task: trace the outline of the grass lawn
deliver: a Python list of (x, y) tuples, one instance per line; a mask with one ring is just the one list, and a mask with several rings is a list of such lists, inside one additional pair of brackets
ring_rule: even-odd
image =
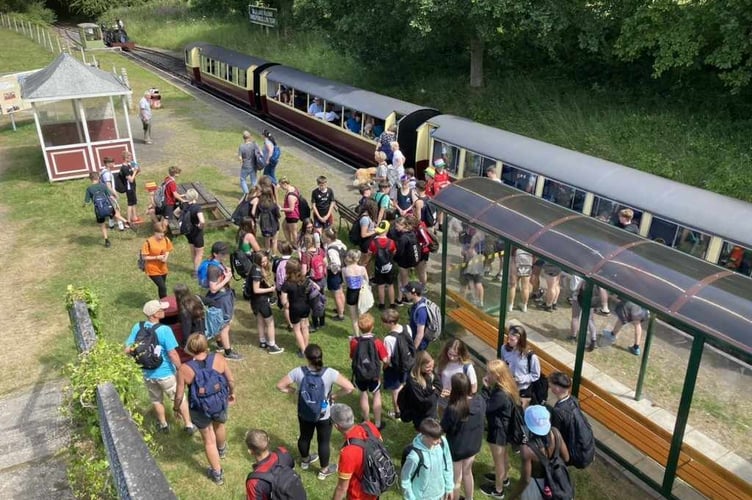
[[(86, 180), (48, 183), (33, 123), (26, 120), (15, 133), (5, 121), (0, 129), (0, 221), (3, 225), (4, 263), (8, 287), (15, 291), (5, 294), (0, 305), (7, 312), (2, 321), (6, 332), (17, 332), (19, 325), (34, 325), (34, 335), (25, 335), (22, 342), (11, 342), (5, 376), (16, 383), (5, 391), (36, 383), (42, 377), (58, 377), (61, 365), (76, 358), (63, 304), (66, 285), (89, 286), (101, 299), (103, 335), (110, 340), (122, 343), (134, 322), (142, 319), (141, 304), (155, 296), (155, 287), (136, 267), (137, 250), (149, 231), (114, 233), (112, 249), (104, 249), (91, 207), (81, 208)], [(219, 489), (203, 477), (206, 462), (199, 436), (190, 438), (178, 432), (156, 436), (162, 447), (157, 459), (180, 498), (223, 499), (244, 497), (243, 484), (251, 464), (242, 439), (248, 427), (260, 427), (269, 431), (275, 445), (283, 444), (295, 450), (297, 428), (295, 398), (276, 392), (273, 384), (300, 361), (295, 357), (293, 335), (280, 331), (280, 343), (289, 352), (273, 358), (255, 348), (257, 337), (248, 306), (239, 301), (231, 336), (246, 360), (232, 365), (236, 374), (238, 402), (232, 410), (229, 425), (229, 454), (224, 463), (227, 484)], [(154, 135), (156, 144), (148, 148), (138, 144), (138, 153), (144, 169), (141, 182), (161, 178), (169, 165), (178, 164), (184, 168), (184, 180), (200, 181), (230, 204), (238, 195), (235, 154), (243, 121), (217, 112), (209, 105), (193, 99), (172, 86), (114, 54), (97, 55), (103, 68), (126, 67), (136, 96), (141, 88), (159, 85), (166, 108), (155, 114)], [(640, 491), (610, 469), (598, 464), (586, 472), (573, 471), (580, 498), (636, 498)], [(323, 331), (313, 334), (312, 340), (323, 346), (327, 364), (349, 374), (346, 343), (346, 324), (329, 322)], [(9, 49), (3, 63), (15, 71), (44, 64), (44, 54), (37, 54), (40, 63), (30, 63), (34, 50), (33, 45), (22, 37), (0, 30), (0, 42)], [(314, 177), (327, 168), (312, 163), (287, 148), (280, 171), (302, 187), (312, 187)], [(175, 238), (175, 252), (171, 255), (169, 285), (181, 282), (191, 283), (187, 242), (182, 238)], [(409, 426), (391, 422), (384, 435), (389, 447), (396, 456), (413, 435)], [(312, 472), (302, 474), (312, 500), (330, 497), (336, 480), (318, 481)], [(488, 451), (484, 448), (474, 468), (478, 477), (492, 468)], [(207, 232), (206, 248), (219, 239), (233, 241), (233, 230)], [(517, 478), (519, 465), (514, 457), (511, 478)], [(333, 439), (334, 459), (341, 439), (337, 434)], [(330, 177), (345, 185), (341, 175), (329, 171)], [(393, 491), (381, 498), (394, 499), (400, 496)], [(345, 401), (357, 407), (354, 396)], [(144, 398), (144, 412), (151, 411)]]

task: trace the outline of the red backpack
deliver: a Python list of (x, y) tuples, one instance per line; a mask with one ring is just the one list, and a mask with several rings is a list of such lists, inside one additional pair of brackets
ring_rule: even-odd
[(417, 239), (423, 255), (436, 252), (439, 248), (439, 242), (435, 235), (426, 227), (422, 222), (416, 232)]
[(326, 252), (321, 249), (317, 249), (316, 253), (312, 257), (310, 263), (309, 269), (310, 276), (314, 281), (318, 281), (323, 280), (326, 276), (327, 268), (325, 256)]

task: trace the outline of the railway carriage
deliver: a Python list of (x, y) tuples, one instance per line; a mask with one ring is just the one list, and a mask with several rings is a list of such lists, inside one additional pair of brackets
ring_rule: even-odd
[[(409, 166), (413, 166), (416, 150), (425, 148), (428, 138), (420, 126), (430, 117), (437, 115), (438, 111), (322, 78), (285, 66), (279, 65), (268, 68), (261, 76), (261, 93), (262, 109), (264, 113), (292, 127), (296, 130), (336, 150), (359, 166), (374, 166), (375, 140), (382, 131), (398, 124), (398, 141)], [(321, 109), (319, 113), (308, 113), (312, 105)]]

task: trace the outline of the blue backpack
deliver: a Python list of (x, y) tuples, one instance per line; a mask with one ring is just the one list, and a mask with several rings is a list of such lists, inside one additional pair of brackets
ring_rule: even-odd
[(304, 376), (300, 384), (298, 400), (298, 415), (303, 421), (311, 423), (318, 422), (328, 405), (328, 396), (324, 382), (322, 377), (327, 368), (323, 368), (320, 372), (314, 372), (307, 367), (302, 367)]
[(207, 259), (202, 262), (199, 267), (197, 271), (197, 275), (198, 283), (201, 288), (209, 289), (209, 283), (208, 272), (210, 267), (214, 266), (218, 267), (222, 267), (220, 263), (212, 259)]
[(109, 195), (101, 190), (96, 190), (92, 196), (92, 200), (96, 217), (101, 219), (114, 215), (114, 211)]
[(229, 392), (229, 386), (225, 375), (214, 370), (212, 366), (215, 354), (211, 352), (204, 361), (189, 360), (187, 363), (195, 373), (194, 379), (190, 386), (189, 404), (191, 409), (201, 411), (210, 418), (219, 414), (227, 409)]

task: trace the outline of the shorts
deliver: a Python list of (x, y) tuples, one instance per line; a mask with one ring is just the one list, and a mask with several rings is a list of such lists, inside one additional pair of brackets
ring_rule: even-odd
[(374, 274), (374, 283), (377, 285), (393, 285), (395, 277), (395, 272), (383, 273), (378, 273), (378, 272)]
[(482, 275), (478, 274), (470, 274), (466, 273), (463, 275), (465, 279), (465, 284), (469, 284), (467, 283), (472, 282), (475, 284), (482, 283)]
[(273, 315), (269, 298), (265, 296), (260, 298), (255, 298), (250, 301), (251, 309), (254, 315), (261, 315), (265, 319), (267, 319)]
[(137, 205), (137, 196), (135, 183), (131, 185), (132, 189), (130, 190), (126, 190), (126, 194), (127, 204), (129, 206), (133, 206)]
[[(105, 223), (106, 219), (106, 217), (96, 217), (96, 222), (100, 224)], [(115, 213), (114, 208), (112, 212), (108, 217), (114, 217)]]
[(300, 323), (304, 319), (308, 318), (310, 315), (310, 308), (306, 307), (308, 308), (303, 309), (291, 308), (289, 309), (290, 321), (293, 325)]
[(336, 274), (329, 272), (327, 274), (327, 287), (329, 291), (336, 291), (341, 290), (343, 282), (343, 278), (341, 272)]
[(208, 305), (219, 308), (222, 310), (226, 326), (232, 320), (234, 313), (235, 298), (233, 290), (225, 290), (214, 294), (209, 293), (206, 297)]
[(519, 394), (521, 398), (525, 398), (529, 399), (532, 398), (532, 394), (531, 389), (532, 388), (528, 387), (524, 389), (519, 389)]
[(214, 422), (221, 423), (226, 423), (228, 416), (228, 412), (225, 410), (221, 412), (210, 417), (208, 416), (202, 411), (190, 409), (190, 415), (192, 423), (199, 429), (205, 429)]
[(532, 272), (532, 266), (526, 265), (521, 265), (516, 267), (516, 273), (517, 277), (527, 277), (531, 276)]
[(428, 262), (430, 256), (430, 252), (426, 252), (424, 253), (422, 252), (420, 257), (419, 262)]
[(286, 223), (290, 224), (294, 224), (298, 223), (300, 219), (299, 218), (287, 217), (286, 216), (285, 221)]
[(347, 288), (346, 293), (346, 305), (356, 306), (358, 305), (360, 289), (355, 289)]
[(163, 404), (164, 398), (166, 395), (169, 400), (174, 400), (177, 386), (176, 378), (173, 374), (171, 376), (159, 379), (145, 379), (145, 383), (151, 403), (158, 403)]
[(321, 228), (325, 229), (329, 227), (333, 224), (333, 216), (331, 216), (325, 221), (327, 222), (321, 222), (318, 218), (314, 217), (313, 216), (314, 221), (313, 221), (315, 229), (316, 228)]
[(386, 390), (394, 390), (398, 389), (401, 385), (405, 384), (407, 380), (409, 372), (399, 372), (395, 369), (391, 367), (386, 367), (384, 370), (383, 388)]
[(562, 272), (561, 268), (553, 264), (546, 263), (542, 266), (542, 270), (543, 274), (550, 277), (554, 277), (559, 276)]
[(199, 230), (189, 233), (186, 237), (188, 242), (196, 248), (204, 248), (204, 234), (203, 230)]
[(499, 446), (504, 446), (508, 445), (506, 432), (501, 428), (495, 428), (493, 429), (489, 428), (486, 441), (490, 444), (493, 444)]
[(380, 391), (381, 385), (379, 380), (360, 381), (355, 378), (354, 384), (357, 389), (362, 392), (366, 392), (375, 393)]

